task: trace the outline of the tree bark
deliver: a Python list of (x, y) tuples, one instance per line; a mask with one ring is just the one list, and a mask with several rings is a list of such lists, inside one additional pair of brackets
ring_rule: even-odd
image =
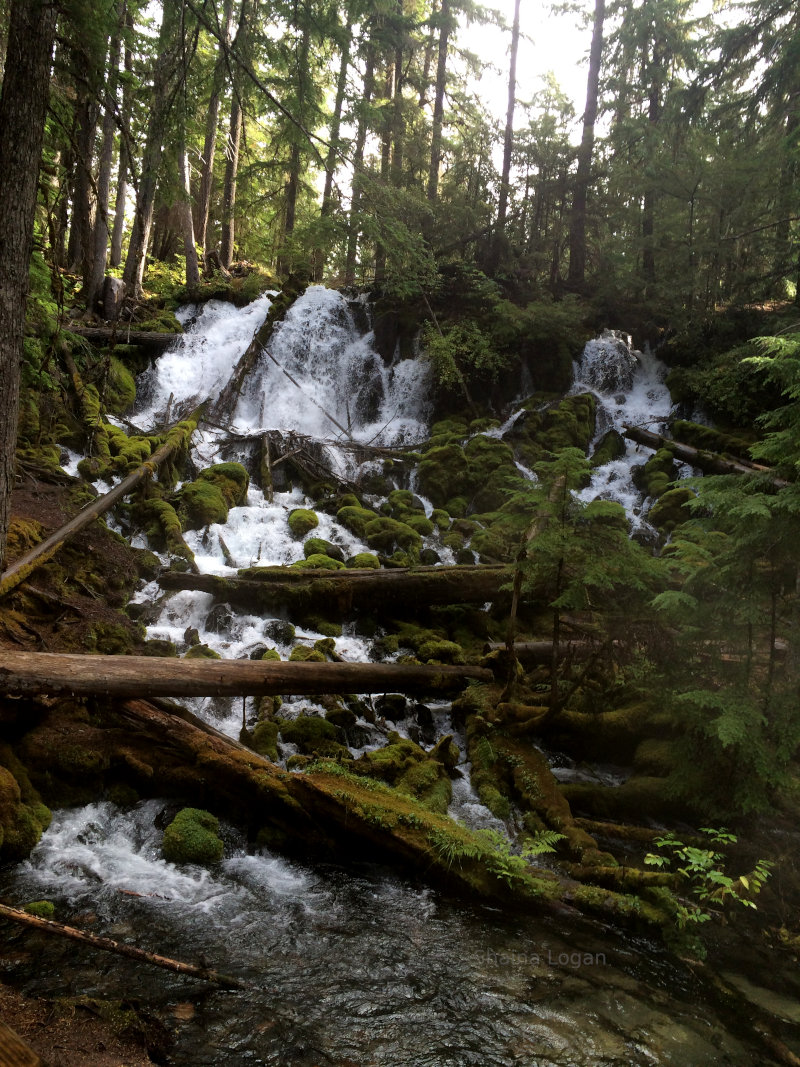
[(352, 286), (355, 281), (358, 242), (361, 230), (360, 215), (361, 211), (364, 153), (368, 126), (366, 109), (371, 102), (374, 90), (374, 73), (375, 51), (374, 43), (370, 40), (367, 46), (363, 87), (363, 107), (359, 114), (353, 160), (351, 203), (349, 218), (349, 227), (344, 275), (344, 286)]
[(55, 30), (56, 10), (54, 5), (36, 0), (15, 0), (10, 6), (6, 63), (0, 97), (0, 294), (0, 569), (4, 563), (7, 531), (10, 515), (10, 497), (14, 482), (14, 464), (19, 405), (20, 370), (23, 354), (23, 340), (39, 168), (49, 91), (50, 62)]
[(4, 649), (0, 669), (0, 690), (8, 694), (35, 693), (92, 694), (126, 698), (153, 698), (177, 696), (257, 696), (270, 695), (397, 692), (424, 693), (459, 690), (469, 678), (491, 683), (493, 676), (489, 669), (471, 666), (400, 664), (289, 662), (238, 660), (183, 659), (140, 656), (116, 656), (21, 652)]
[(587, 91), (583, 122), (581, 143), (578, 150), (574, 191), (570, 216), (568, 285), (573, 288), (582, 288), (585, 278), (586, 256), (586, 210), (594, 144), (594, 132), (598, 109), (599, 79), (602, 55), (605, 12), (605, 0), (595, 0), (595, 8), (587, 84)]
[[(105, 937), (100, 937), (62, 923), (32, 915), (19, 909), (0, 904), (0, 917), (45, 933), (76, 941), (102, 951), (108, 951), (180, 974), (206, 981), (229, 989), (246, 988), (240, 980), (222, 974), (214, 970), (180, 961)], [(14, 1064), (25, 1062), (14, 1060)]]
[(82, 337), (95, 344), (106, 345), (116, 342), (123, 344), (139, 345), (157, 351), (164, 351), (172, 344), (179, 340), (184, 334), (153, 331), (144, 331), (130, 330), (123, 327), (85, 327), (73, 326), (70, 332)]
[[(226, 164), (223, 190), (220, 259), (222, 266), (227, 269), (232, 265), (235, 242), (235, 210), (240, 146), (243, 123), (242, 94), (242, 80), (240, 76), (233, 79), (231, 108), (226, 153)], [(250, 0), (242, 0), (239, 22), (232, 50), (243, 56), (247, 51), (248, 31), (248, 20), (250, 16)]]
[[(321, 218), (323, 222), (333, 214), (333, 181), (337, 157), (340, 147), (341, 122), (350, 64), (352, 37), (352, 2), (348, 8), (342, 43), (335, 101), (328, 138), (329, 144), (325, 168), (326, 173), (321, 208)], [(329, 243), (329, 236), (323, 232), (324, 247), (319, 249), (315, 258), (314, 281), (322, 282)]]
[(504, 148), (497, 217), (497, 232), (499, 237), (505, 225), (510, 188), (510, 173), (513, 145), (513, 129), (516, 93), (516, 68), (520, 28), (520, 0), (515, 0), (514, 19), (512, 29), (511, 47), (509, 64), (508, 97), (506, 120), (504, 135)]
[[(125, 214), (130, 166), (130, 154), (129, 145), (132, 104), (132, 89), (129, 77), (124, 80), (122, 89), (121, 128), (119, 143), (119, 155), (115, 201), (115, 213), (111, 240), (110, 263), (111, 267), (118, 267), (122, 261), (122, 244), (125, 225)], [(128, 37), (133, 29), (133, 17), (127, 9), (127, 3), (123, 0), (124, 15), (123, 20), (126, 31), (126, 41), (124, 49), (124, 70), (130, 77), (133, 69), (133, 56)]]
[[(281, 251), (277, 263), (277, 271), (280, 277), (286, 275), (291, 268), (292, 257), (289, 245), (295, 228), (298, 196), (300, 187), (302, 160), (300, 145), (297, 141), (298, 131), (293, 128), (287, 184)], [(305, 111), (310, 43), (310, 14), (307, 2), (304, 6), (303, 21), (299, 54), (297, 62), (297, 75), (298, 91), (297, 100), (298, 118), (303, 119)]]
[[(35, 567), (51, 558), (64, 543), (126, 496), (141, 482), (151, 477), (162, 463), (186, 444), (186, 437), (182, 429), (176, 427), (168, 433), (165, 443), (143, 464), (124, 478), (115, 488), (85, 507), (71, 520), (34, 548), (10, 565), (0, 576), (0, 598), (28, 577)], [(197, 415), (194, 419), (196, 425)]]
[(190, 289), (198, 287), (200, 283), (200, 278), (198, 258), (191, 205), (191, 174), (188, 154), (186, 146), (185, 132), (181, 133), (180, 156), (182, 195), (179, 207), (182, 234), (184, 246), (186, 284)]

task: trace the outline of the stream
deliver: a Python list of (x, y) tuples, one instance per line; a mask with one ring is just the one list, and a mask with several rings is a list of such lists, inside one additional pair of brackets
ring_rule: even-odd
[[(459, 901), (380, 867), (291, 862), (265, 849), (252, 850), (233, 826), (223, 826), (225, 858), (213, 868), (177, 867), (160, 857), (160, 839), (176, 805), (149, 799), (126, 811), (107, 801), (59, 812), (28, 861), (0, 873), (0, 893), (12, 904), (45, 898), (55, 902), (57, 919), (187, 961), (205, 960), (209, 966), (245, 980), (246, 992), (229, 992), (29, 932), (12, 932), (0, 954), (3, 977), (29, 994), (119, 997), (143, 1006), (169, 1030), (172, 1043), (159, 1062), (177, 1065), (382, 1065), (386, 1067), (507, 1067), (605, 1067), (646, 1064), (698, 1067), (768, 1064), (763, 1049), (750, 1046), (688, 968), (653, 940), (588, 920), (569, 908), (548, 916), (515, 914)], [(221, 459), (249, 462), (248, 441), (268, 430), (295, 431), (322, 442), (328, 464), (344, 476), (355, 473), (353, 448), (339, 449), (343, 435), (326, 411), (358, 442), (394, 446), (424, 440), (430, 415), (427, 369), (422, 359), (383, 360), (373, 347), (366, 306), (314, 286), (288, 311), (240, 398), (231, 423), (241, 444), (214, 430), (202, 430), (192, 454), (197, 470)], [(219, 391), (270, 306), (266, 295), (242, 311), (218, 301), (180, 312), (188, 334), (141, 377), (133, 423), (147, 428)], [(272, 646), (286, 659), (294, 642), (312, 643), (323, 635), (272, 619), (212, 607), (211, 594), (182, 591), (165, 599), (154, 582), (136, 595), (149, 609), (148, 636), (172, 640), (185, 653), (189, 630), (226, 658), (244, 658)], [(272, 501), (252, 486), (245, 506), (232, 509), (227, 523), (185, 535), (202, 572), (232, 575), (237, 567), (291, 563), (303, 558), (302, 543), (291, 538), (287, 518), (293, 507), (312, 506), (298, 489), (276, 492)], [(595, 341), (576, 372), (578, 390), (590, 388), (602, 401), (597, 433), (621, 422), (665, 419), (670, 409), (660, 367), (653, 356), (632, 355), (630, 344), (616, 335)], [(646, 521), (646, 511), (625, 470), (642, 457), (630, 455), (597, 474), (589, 493), (624, 500), (635, 527)], [(450, 814), (475, 826), (501, 826), (471, 791), (468, 766), (462, 762)], [(194, 700), (186, 705), (218, 728), (238, 738), (243, 713), (241, 701)], [(370, 549), (323, 511), (313, 534), (340, 546), (345, 557)], [(368, 659), (372, 641), (346, 625), (335, 649), (346, 660)], [(411, 721), (360, 724), (367, 744), (382, 744), (389, 728), (407, 736), (417, 727)], [(430, 706), (435, 733), (453, 732), (446, 705)], [(282, 716), (314, 711), (314, 703), (297, 697), (284, 703)], [(772, 995), (773, 1011), (796, 1023), (792, 998), (780, 1005)], [(452, 560), (434, 532), (424, 541), (445, 563)], [(623, 376), (605, 376), (608, 352), (615, 353)]]

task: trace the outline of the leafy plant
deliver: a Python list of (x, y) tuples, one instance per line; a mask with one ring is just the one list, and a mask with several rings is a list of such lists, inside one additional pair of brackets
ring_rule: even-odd
[(770, 875), (771, 861), (760, 859), (751, 872), (734, 877), (725, 871), (726, 857), (720, 846), (728, 846), (737, 843), (737, 836), (727, 830), (704, 827), (699, 830), (708, 837), (710, 847), (705, 848), (684, 843), (670, 833), (655, 839), (655, 845), (672, 855), (647, 853), (644, 863), (665, 870), (677, 862), (676, 871), (689, 896), (679, 896), (676, 903), (676, 924), (681, 932), (692, 924), (704, 924), (731, 901), (753, 909), (757, 907), (751, 897), (758, 894)]

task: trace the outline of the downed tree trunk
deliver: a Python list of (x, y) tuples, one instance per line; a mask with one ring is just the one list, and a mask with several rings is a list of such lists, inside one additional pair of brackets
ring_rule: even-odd
[(676, 458), (708, 473), (717, 474), (770, 474), (770, 481), (777, 488), (784, 488), (790, 483), (773, 475), (771, 468), (740, 459), (732, 459), (679, 442), (636, 426), (627, 425), (623, 427), (624, 436), (632, 440), (655, 450), (666, 448), (673, 452)]
[(253, 568), (240, 571), (237, 578), (164, 571), (158, 580), (165, 589), (188, 589), (209, 592), (217, 597), (255, 612), (280, 604), (302, 609), (333, 611), (345, 614), (358, 607), (382, 613), (403, 606), (461, 603), (481, 603), (495, 599), (510, 577), (509, 569), (504, 565), (424, 567), (374, 570), (306, 570), (299, 568)]
[(30, 551), (12, 563), (0, 577), (0, 597), (4, 596), (23, 581), (39, 565), (47, 561), (60, 549), (63, 544), (126, 496), (140, 483), (152, 477), (160, 465), (181, 448), (185, 447), (200, 417), (196, 413), (188, 422), (190, 426), (178, 424), (168, 432), (164, 444), (145, 462), (128, 475), (112, 490), (85, 507), (67, 523)]
[(237, 660), (185, 660), (155, 657), (91, 655), (5, 651), (0, 656), (0, 691), (10, 694), (25, 693), (60, 693), (109, 695), (117, 697), (301, 695), (341, 693), (429, 692), (461, 688), (467, 679), (490, 681), (494, 678), (490, 670), (472, 666), (397, 664), (290, 662)]
[(19, 909), (0, 904), (0, 916), (22, 925), (28, 926), (43, 932), (80, 942), (104, 951), (109, 951), (181, 974), (208, 981), (229, 989), (246, 987), (240, 980), (221, 974), (217, 971), (183, 962), (104, 937), (100, 937), (64, 924), (32, 915)]
[(0, 1021), (0, 1067), (46, 1067), (37, 1053), (13, 1030)]
[[(513, 650), (520, 662), (530, 664), (549, 664), (552, 660), (554, 649), (552, 640), (520, 642), (514, 643)], [(583, 658), (589, 655), (598, 647), (597, 643), (586, 640), (560, 641), (557, 651), (558, 658), (565, 658), (569, 656), (576, 658)], [(507, 644), (503, 642), (488, 642), (484, 647), (484, 655), (496, 651), (507, 651)]]
[(111, 343), (137, 345), (162, 352), (183, 337), (182, 333), (131, 330), (119, 325), (115, 327), (82, 327), (74, 326), (70, 327), (70, 332), (84, 338), (92, 343), (100, 345), (107, 345)]

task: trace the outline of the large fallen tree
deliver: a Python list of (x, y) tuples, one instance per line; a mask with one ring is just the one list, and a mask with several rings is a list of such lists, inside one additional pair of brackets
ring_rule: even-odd
[(717, 474), (763, 474), (769, 476), (769, 482), (777, 488), (788, 486), (788, 482), (775, 476), (771, 468), (742, 459), (735, 459), (691, 446), (645, 429), (641, 427), (626, 424), (623, 428), (624, 436), (632, 440), (655, 450), (663, 448), (669, 449), (677, 459), (690, 464), (706, 473)]
[(159, 352), (163, 352), (171, 345), (185, 336), (181, 333), (133, 330), (129, 329), (124, 326), (108, 327), (83, 327), (74, 325), (69, 328), (70, 332), (84, 338), (95, 345), (123, 344), (137, 345)]
[(113, 656), (5, 651), (0, 656), (0, 691), (7, 694), (44, 693), (98, 694), (119, 697), (208, 696), (247, 696), (344, 693), (429, 692), (461, 688), (467, 679), (492, 680), (491, 670), (472, 666), (400, 664), (289, 662), (240, 660), (181, 659), (138, 656)]
[(255, 612), (278, 605), (335, 612), (345, 614), (354, 608), (382, 612), (404, 606), (459, 603), (483, 603), (495, 599), (511, 578), (509, 568), (503, 565), (426, 567), (373, 570), (344, 569), (335, 571), (277, 567), (253, 568), (239, 571), (236, 578), (168, 571), (162, 573), (159, 580), (164, 589), (188, 589), (212, 593), (217, 598)]

